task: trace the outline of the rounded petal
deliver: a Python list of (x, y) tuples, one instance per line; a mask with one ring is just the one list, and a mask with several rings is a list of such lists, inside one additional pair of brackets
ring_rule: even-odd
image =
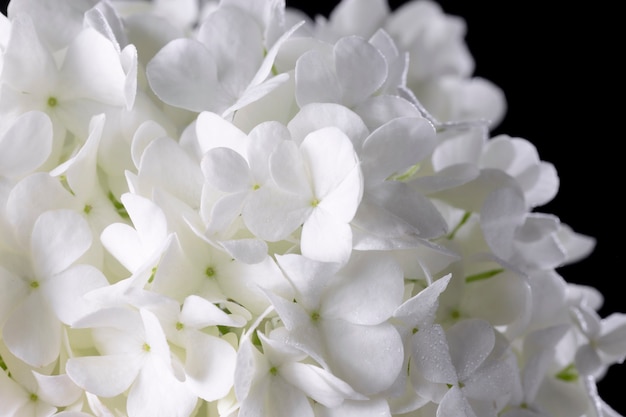
[(364, 395), (372, 395), (388, 389), (396, 379), (402, 367), (404, 357), (402, 341), (398, 332), (391, 324), (385, 323), (374, 326), (366, 326), (356, 325), (340, 320), (323, 320), (320, 324), (328, 354), (327, 361), (333, 374), (347, 382), (358, 392)]
[(52, 122), (46, 114), (38, 111), (31, 111), (23, 114), (18, 117), (0, 139), (0, 177), (17, 178), (35, 170), (47, 160), (52, 149)]
[[(453, 385), (458, 382), (458, 377), (450, 356), (448, 345), (443, 328), (438, 325), (421, 327), (412, 337), (411, 375), (412, 379), (416, 375), (429, 381), (440, 384), (443, 383)], [(419, 383), (416, 379), (413, 383), (415, 387), (419, 387)]]
[(31, 241), (31, 250), (33, 262), (33, 267), (37, 280), (44, 280), (66, 269), (88, 250), (92, 243), (92, 235), (88, 224), (84, 217), (72, 210), (53, 210), (42, 213), (34, 224)]
[(79, 399), (79, 397), (83, 394), (83, 390), (75, 384), (73, 382), (66, 374), (52, 375), (46, 375), (35, 372), (33, 372), (39, 388), (37, 394), (39, 398), (53, 405), (61, 407), (69, 406)]
[(485, 240), (496, 255), (508, 260), (512, 256), (514, 238), (517, 228), (523, 223), (526, 212), (526, 208), (523, 196), (517, 189), (507, 187), (495, 190), (488, 196), (481, 211), (481, 227), (485, 236)]
[(296, 94), (296, 100), (300, 108), (312, 103), (341, 103), (341, 86), (334, 69), (332, 54), (329, 49), (323, 50), (314, 49), (305, 53), (297, 59), (295, 70)]
[(319, 367), (307, 364), (296, 362), (284, 363), (280, 368), (280, 375), (290, 383), (298, 388), (315, 401), (331, 408), (339, 406), (347, 398), (361, 399), (359, 394), (352, 389), (347, 383), (341, 380), (329, 372)]
[(37, 33), (36, 28), (29, 14), (21, 14), (11, 20), (11, 31), (3, 58), (2, 73), (3, 82), (8, 84), (14, 89), (18, 91), (40, 94), (50, 90), (57, 80), (57, 66), (51, 53), (42, 43)]
[(343, 279), (328, 292), (323, 301), (320, 313), (326, 318), (333, 318), (347, 321), (355, 324), (376, 325), (388, 320), (401, 303), (404, 293), (404, 273), (392, 257), (379, 253), (369, 254), (356, 254), (351, 257), (347, 266), (338, 273)]
[(459, 387), (454, 386), (444, 395), (437, 410), (437, 417), (477, 417), (467, 399)]
[(2, 334), (4, 342), (11, 353), (33, 367), (41, 367), (47, 365), (56, 360), (59, 355), (61, 343), (61, 323), (48, 305), (41, 291), (34, 290), (24, 301), (21, 305), (16, 308), (6, 322)]
[(187, 377), (186, 383), (197, 396), (207, 401), (212, 401), (225, 397), (233, 386), (236, 360), (236, 351), (229, 343), (222, 339), (199, 332), (192, 331), (186, 337), (186, 353), (185, 372)]
[(454, 325), (446, 333), (450, 351), (450, 356), (460, 380), (464, 379), (470, 375), (482, 364), (492, 351), (495, 345), (495, 335), (493, 327), (486, 321), (478, 319), (469, 319), (458, 322)]
[(329, 408), (316, 407), (316, 417), (391, 417), (391, 412), (387, 400), (380, 398), (379, 399), (346, 401), (341, 405), (337, 407)]
[(94, 29), (86, 28), (74, 38), (68, 49), (60, 71), (59, 89), (58, 94), (64, 99), (84, 98), (115, 106), (126, 106), (126, 75), (122, 66), (119, 53), (112, 42)]
[(318, 261), (327, 262), (343, 263), (348, 260), (352, 251), (352, 231), (349, 224), (340, 220), (333, 214), (321, 208), (317, 208), (311, 212), (311, 214), (306, 220), (302, 228), (300, 243), (302, 255)]
[(414, 165), (429, 155), (435, 147), (435, 131), (432, 125), (426, 119), (415, 117), (402, 117), (393, 119), (377, 129), (365, 140), (361, 154), (362, 168), (366, 182), (375, 183), (381, 182), (393, 175), (401, 174)]
[(383, 84), (387, 77), (387, 63), (381, 52), (368, 42), (365, 38), (358, 36), (348, 36), (340, 39), (334, 46), (334, 56), (336, 73), (343, 92), (342, 103), (349, 107), (357, 105), (376, 92)]
[(228, 102), (224, 100), (217, 78), (217, 69), (215, 61), (205, 46), (198, 41), (186, 38), (180, 38), (170, 42), (159, 51), (147, 65), (146, 74), (151, 88), (162, 101), (173, 106), (197, 112), (207, 110), (220, 112), (227, 107)]
[(251, 194), (247, 204), (244, 206), (243, 213), (244, 222), (250, 231), (256, 236), (261, 239), (269, 241), (278, 241), (285, 238), (303, 224), (308, 217), (312, 209), (308, 201), (304, 198), (285, 193), (270, 187), (262, 187)]
[(308, 134), (325, 127), (335, 126), (350, 138), (357, 154), (360, 150), (363, 142), (369, 134), (369, 130), (361, 118), (353, 111), (343, 105), (332, 103), (312, 103), (305, 106), (301, 107), (300, 111), (292, 118), (288, 124), (288, 128), (291, 133), (293, 140), (297, 143), (301, 143)]
[[(321, 200), (339, 186), (358, 163), (358, 159), (350, 139), (336, 127), (328, 127), (313, 132), (306, 136), (300, 147), (303, 161), (308, 168), (313, 184), (314, 194), (317, 199)], [(360, 198), (360, 191), (356, 195)]]
[(209, 150), (203, 157), (201, 163), (201, 168), (205, 178), (210, 185), (224, 192), (231, 193), (251, 189), (252, 185), (249, 173), (250, 169), (246, 160), (239, 154), (231, 149), (223, 147), (220, 147)]
[(127, 355), (106, 355), (100, 356), (74, 357), (69, 359), (66, 365), (66, 369), (67, 375), (71, 378), (74, 383), (90, 393), (107, 398), (118, 395), (128, 389), (135, 380), (142, 364), (140, 358)]
[(171, 367), (160, 359), (149, 355), (149, 359), (144, 363), (135, 381), (130, 388), (127, 401), (127, 411), (129, 417), (152, 417), (160, 415), (172, 417), (188, 417), (196, 406), (197, 396), (189, 389), (185, 383), (178, 380), (171, 371)]
[(59, 320), (68, 325), (72, 324), (77, 320), (95, 310), (98, 307), (83, 297), (88, 292), (95, 289), (108, 286), (108, 282), (106, 278), (100, 270), (90, 265), (76, 265), (55, 276), (51, 281), (47, 282), (42, 285), (42, 291), (44, 291), (52, 309), (55, 313)]

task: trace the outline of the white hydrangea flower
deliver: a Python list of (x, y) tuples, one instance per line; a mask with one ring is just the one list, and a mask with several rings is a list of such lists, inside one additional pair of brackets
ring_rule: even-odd
[(342, 0), (328, 17), (310, 18), (279, 0), (124, 1), (12, 0), (0, 27), (0, 417), (246, 417), (622, 417), (599, 397), (595, 383), (626, 357), (626, 321), (622, 312), (600, 317), (603, 298), (598, 289), (567, 283), (557, 269), (587, 257), (595, 247), (596, 239), (576, 232), (554, 215), (535, 211), (555, 198), (561, 180), (552, 164), (541, 159), (531, 140), (502, 134), (490, 137), (507, 108), (502, 91), (490, 81), (473, 76), (474, 61), (464, 41), (466, 22), (430, 0), (409, 0), (394, 11), (385, 0)]

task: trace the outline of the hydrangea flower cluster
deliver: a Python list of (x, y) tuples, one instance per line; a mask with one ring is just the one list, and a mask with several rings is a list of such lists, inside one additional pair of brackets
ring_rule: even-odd
[(448, 15), (431, 0), (412, 0), (393, 12), (384, 0), (343, 0), (328, 18), (313, 20), (279, 0), (166, 1), (74, 0), (12, 0), (0, 28), (0, 417), (615, 417), (620, 415), (599, 397), (595, 385), (609, 367), (626, 357), (626, 314), (598, 315), (603, 296), (594, 288), (566, 283), (555, 268), (581, 260), (593, 250), (594, 238), (577, 233), (553, 215), (536, 211), (556, 195), (560, 181), (553, 165), (540, 159), (535, 147), (524, 138), (490, 134), (506, 112), (504, 96), (496, 85), (472, 75), (474, 63), (464, 41), (464, 20)]

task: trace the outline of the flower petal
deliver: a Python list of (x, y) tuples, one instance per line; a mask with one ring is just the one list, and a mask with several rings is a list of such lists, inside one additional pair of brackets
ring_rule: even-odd
[(67, 374), (72, 380), (76, 384), (85, 390), (98, 396), (107, 397), (112, 397), (120, 394), (129, 388), (136, 378), (140, 368), (143, 362), (137, 357), (129, 355), (105, 355), (101, 356), (73, 357), (69, 359), (66, 365), (66, 370)]
[(342, 103), (348, 107), (352, 107), (362, 102), (382, 86), (387, 76), (387, 63), (382, 53), (361, 36), (348, 36), (340, 39), (334, 46), (334, 58), (337, 77), (343, 91)]
[(210, 149), (203, 157), (201, 163), (202, 171), (207, 182), (216, 188), (224, 192), (231, 193), (248, 189), (252, 186), (249, 174), (250, 169), (247, 162), (242, 155), (228, 148), (222, 147)]
[(328, 354), (327, 361), (332, 372), (352, 386), (356, 391), (365, 395), (372, 395), (388, 389), (396, 379), (402, 367), (404, 355), (402, 341), (397, 331), (391, 324), (385, 323), (374, 326), (366, 326), (356, 325), (340, 320), (322, 320), (320, 326)]
[(20, 115), (0, 138), (0, 177), (17, 178), (38, 168), (47, 160), (52, 149), (52, 123), (46, 114), (38, 111), (31, 111)]
[(366, 182), (374, 184), (385, 180), (395, 174), (401, 174), (411, 167), (429, 155), (435, 147), (435, 131), (432, 125), (426, 119), (414, 117), (403, 117), (393, 119), (377, 129), (365, 140), (361, 154), (362, 168)]
[(41, 367), (49, 364), (59, 357), (61, 342), (61, 323), (53, 312), (48, 306), (47, 302), (43, 297), (42, 292), (35, 289), (30, 295), (26, 297), (22, 304), (16, 308), (6, 322), (2, 333), (3, 341), (12, 354), (33, 367)]
[(356, 392), (345, 382), (335, 376), (331, 373), (319, 367), (298, 362), (289, 362), (284, 364), (280, 368), (280, 375), (293, 385), (297, 387), (301, 390), (309, 397), (315, 401), (331, 408), (339, 406), (346, 398), (361, 399), (365, 399)]
[(356, 253), (350, 258), (350, 262), (339, 273), (342, 279), (332, 286), (332, 290), (326, 294), (320, 313), (325, 318), (333, 318), (347, 321), (355, 324), (370, 325), (376, 325), (388, 320), (401, 303), (404, 292), (404, 275), (399, 265), (389, 255), (378, 253)]
[(31, 243), (31, 249), (35, 279), (40, 280), (48, 279), (53, 275), (66, 269), (88, 250), (92, 243), (91, 231), (87, 222), (80, 214), (71, 210), (54, 210), (45, 212), (39, 216), (33, 228)]
[(198, 41), (186, 38), (180, 38), (170, 42), (159, 51), (147, 65), (146, 74), (151, 88), (162, 101), (173, 106), (197, 112), (207, 110), (221, 112), (229, 103), (221, 93), (221, 88), (217, 78), (217, 68), (214, 59), (204, 45)]
[(106, 278), (100, 270), (90, 265), (76, 265), (56, 275), (50, 282), (43, 283), (42, 288), (51, 307), (60, 321), (68, 325), (72, 324), (77, 320), (94, 311), (98, 307), (91, 302), (85, 299), (83, 295), (92, 290), (108, 286), (108, 282)]
[(186, 383), (195, 394), (206, 401), (214, 401), (226, 396), (233, 386), (236, 355), (235, 349), (226, 341), (200, 332), (192, 331), (187, 335), (186, 344), (186, 359), (185, 363)]
[(469, 319), (458, 322), (447, 331), (447, 336), (450, 352), (450, 356), (459, 376), (459, 380), (463, 380), (470, 375), (484, 362), (495, 346), (495, 335), (493, 327), (486, 321), (479, 319)]
[(348, 260), (352, 251), (352, 232), (349, 224), (338, 219), (334, 215), (319, 207), (316, 209), (312, 210), (311, 214), (306, 220), (303, 226), (300, 240), (301, 250), (303, 255), (312, 259), (324, 262), (344, 263)]

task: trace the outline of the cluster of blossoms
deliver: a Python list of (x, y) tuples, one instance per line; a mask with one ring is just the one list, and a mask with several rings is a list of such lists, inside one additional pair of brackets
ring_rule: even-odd
[(276, 0), (167, 1), (71, 0), (12, 0), (0, 28), (0, 417), (79, 417), (618, 417), (596, 392), (596, 381), (626, 356), (626, 314), (597, 315), (603, 299), (596, 289), (567, 283), (554, 269), (586, 257), (594, 247), (594, 239), (576, 233), (555, 216), (535, 211), (554, 197), (560, 183), (553, 165), (540, 159), (534, 146), (523, 138), (490, 135), (506, 111), (503, 93), (487, 80), (472, 76), (473, 61), (464, 43), (464, 23), (428, 0), (413, 0), (393, 12), (383, 0), (343, 0), (328, 18), (314, 20)]

